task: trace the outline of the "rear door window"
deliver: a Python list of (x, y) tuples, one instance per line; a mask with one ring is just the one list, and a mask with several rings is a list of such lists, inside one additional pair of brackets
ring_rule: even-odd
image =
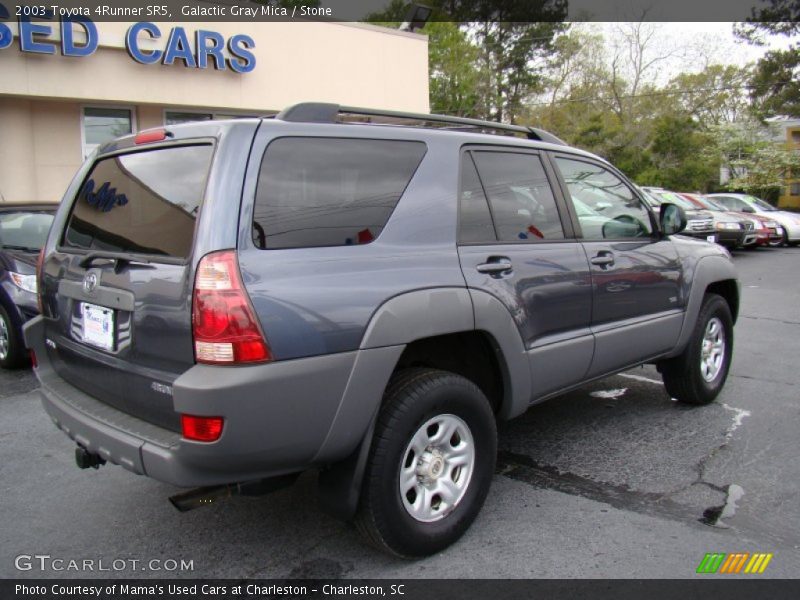
[(539, 155), (526, 153), (475, 151), (473, 155), (482, 184), (488, 198), (498, 241), (503, 242), (564, 240), (565, 236), (555, 199)]
[(252, 233), (254, 245), (261, 249), (278, 249), (354, 245), (370, 243), (379, 236), (425, 154), (425, 143), (413, 141), (302, 137), (298, 138), (279, 138), (269, 145), (262, 160), (257, 187)]
[(189, 256), (192, 247), (196, 217), (203, 198), (213, 151), (212, 145), (170, 147), (114, 156), (97, 162), (83, 184), (68, 221), (62, 242), (63, 248), (81, 251), (100, 251), (143, 254), (183, 259)]

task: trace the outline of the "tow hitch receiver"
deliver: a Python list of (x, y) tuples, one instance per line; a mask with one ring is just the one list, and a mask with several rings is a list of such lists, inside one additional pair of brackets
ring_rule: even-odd
[(106, 464), (106, 460), (96, 454), (90, 452), (82, 446), (78, 446), (75, 450), (75, 457), (77, 466), (82, 469), (92, 468), (97, 469), (102, 465)]

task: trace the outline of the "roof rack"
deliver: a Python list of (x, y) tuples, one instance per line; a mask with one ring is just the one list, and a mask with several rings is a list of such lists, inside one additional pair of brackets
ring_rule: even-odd
[(289, 122), (324, 123), (335, 123), (340, 122), (339, 116), (343, 114), (370, 117), (381, 117), (389, 119), (419, 121), (425, 123), (439, 123), (457, 126), (462, 131), (464, 128), (514, 133), (525, 135), (528, 139), (563, 145), (567, 145), (564, 141), (549, 132), (536, 128), (453, 116), (395, 111), (346, 106), (329, 103), (317, 103), (309, 102), (294, 105), (286, 108), (273, 118)]

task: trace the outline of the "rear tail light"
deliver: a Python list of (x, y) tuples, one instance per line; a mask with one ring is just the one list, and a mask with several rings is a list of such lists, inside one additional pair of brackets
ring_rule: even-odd
[(43, 247), (39, 253), (36, 264), (37, 304), (39, 314), (43, 314), (42, 286), (43, 278), (43, 268), (45, 251)]
[(206, 442), (213, 442), (219, 439), (222, 433), (224, 421), (223, 417), (205, 417), (182, 414), (181, 418), (182, 434), (184, 438), (195, 441)]
[(38, 363), (36, 355), (34, 350), (30, 350), (30, 357), (32, 368), (36, 369), (38, 367)]
[(270, 361), (272, 356), (241, 280), (235, 253), (232, 249), (208, 254), (202, 258), (197, 269), (193, 297), (192, 321), (196, 360), (200, 363), (213, 364), (238, 364)]

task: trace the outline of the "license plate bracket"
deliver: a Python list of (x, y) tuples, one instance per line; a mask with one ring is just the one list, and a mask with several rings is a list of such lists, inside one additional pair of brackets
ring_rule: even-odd
[(109, 351), (114, 350), (115, 334), (115, 315), (113, 309), (108, 308), (88, 303), (81, 303), (81, 311), (83, 323), (83, 343)]

